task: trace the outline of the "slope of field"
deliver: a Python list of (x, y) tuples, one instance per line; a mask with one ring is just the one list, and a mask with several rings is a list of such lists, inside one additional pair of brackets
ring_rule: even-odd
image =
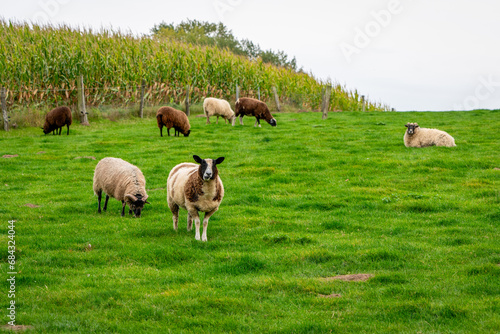
[[(69, 136), (44, 136), (39, 128), (28, 128), (0, 133), (0, 155), (18, 155), (10, 158), (0, 158), (0, 186), (2, 190), (0, 236), (1, 272), (8, 276), (8, 220), (15, 220), (16, 262), (16, 324), (33, 326), (33, 332), (90, 333), (200, 333), (336, 333), (495, 333), (500, 327), (499, 302), (500, 255), (499, 232), (500, 210), (500, 144), (498, 111), (436, 113), (333, 113), (323, 122), (319, 113), (275, 113), (279, 127), (253, 128), (254, 119), (245, 118), (245, 126), (205, 125), (205, 118), (191, 117), (192, 135), (185, 137), (160, 137), (154, 118), (111, 122), (105, 119), (87, 126), (72, 125)], [(175, 233), (166, 201), (166, 179), (171, 168), (180, 162), (191, 161), (193, 153), (205, 158), (226, 157), (218, 169), (227, 191), (219, 211), (210, 218), (207, 243), (195, 242), (194, 232), (186, 232), (186, 211), (180, 211), (179, 231)], [(93, 171), (99, 159), (118, 156), (140, 167), (146, 178), (150, 204), (140, 218), (120, 217), (121, 203), (111, 198), (107, 213), (97, 214), (97, 200), (92, 191)], [(404, 123), (411, 121), (444, 130), (455, 137), (457, 147), (414, 149), (403, 147)], [(331, 277), (352, 274), (374, 275), (366, 281), (340, 281)], [(7, 316), (9, 283), (3, 279), (0, 307)]]

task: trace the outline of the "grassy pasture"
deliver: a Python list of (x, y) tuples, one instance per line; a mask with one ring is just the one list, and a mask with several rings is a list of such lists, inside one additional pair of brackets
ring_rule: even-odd
[[(500, 115), (497, 110), (441, 113), (333, 113), (323, 122), (319, 113), (291, 113), (275, 114), (279, 127), (253, 128), (254, 119), (244, 118), (245, 126), (205, 125), (205, 118), (191, 117), (191, 137), (160, 137), (154, 118), (116, 121), (101, 119), (86, 127), (72, 125), (69, 136), (44, 136), (40, 128), (25, 128), (0, 133), (0, 155), (19, 155), (12, 158), (0, 158), (2, 200), (0, 206), (0, 271), (7, 277), (8, 220), (16, 219), (16, 324), (34, 326), (30, 331), (44, 333), (239, 333), (494, 333), (500, 330), (500, 252), (499, 233), (500, 211)], [(175, 233), (166, 201), (166, 180), (171, 167), (181, 162), (192, 161), (192, 154), (214, 158), (223, 156), (227, 159), (218, 167), (227, 193), (218, 212), (210, 219), (207, 244), (195, 241), (194, 231), (186, 232), (186, 211), (180, 211), (179, 231)], [(92, 191), (92, 177), (97, 161), (107, 156), (120, 157), (138, 166), (145, 174), (151, 205), (146, 207), (140, 219), (120, 216), (121, 204), (111, 198), (106, 213), (97, 214), (97, 200)], [(408, 149), (403, 145), (404, 124), (410, 121), (444, 130), (456, 138), (457, 148)], [(324, 279), (345, 274), (370, 274), (374, 277), (361, 283)], [(7, 324), (8, 282), (3, 279), (0, 296), (1, 316)]]

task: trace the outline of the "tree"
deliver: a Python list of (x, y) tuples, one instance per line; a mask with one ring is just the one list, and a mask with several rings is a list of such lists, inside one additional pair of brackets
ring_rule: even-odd
[(270, 50), (262, 51), (259, 45), (247, 39), (239, 41), (227, 27), (222, 23), (216, 23), (203, 22), (195, 20), (188, 20), (176, 25), (163, 22), (154, 26), (151, 30), (154, 37), (161, 38), (199, 45), (204, 45), (213, 46), (224, 49), (227, 49), (236, 54), (245, 56), (251, 60), (261, 58), (264, 63), (269, 63), (273, 65), (286, 67), (297, 71), (296, 61), (295, 57), (289, 61), (287, 56), (284, 51), (276, 51)]

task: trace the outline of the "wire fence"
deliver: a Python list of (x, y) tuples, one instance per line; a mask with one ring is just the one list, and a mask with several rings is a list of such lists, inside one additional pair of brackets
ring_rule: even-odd
[[(203, 88), (186, 86), (185, 88), (173, 87), (166, 83), (155, 83), (149, 84), (143, 82), (139, 85), (85, 87), (82, 83), (82, 89), (77, 85), (71, 86), (63, 84), (59, 87), (48, 86), (40, 89), (23, 86), (17, 89), (2, 88), (2, 106), (4, 126), (9, 122), (9, 117), (15, 119), (14, 115), (16, 110), (29, 109), (39, 109), (44, 111), (60, 105), (66, 105), (73, 109), (77, 115), (84, 108), (104, 108), (109, 107), (133, 109), (137, 108), (137, 115), (142, 117), (144, 108), (158, 107), (166, 105), (176, 106), (190, 115), (190, 106), (201, 105), (205, 97), (217, 97), (229, 101), (233, 108), (236, 101), (239, 97), (252, 97), (266, 102), (271, 112), (322, 111), (325, 119), (328, 111), (375, 111), (374, 107), (365, 101), (365, 97), (361, 96), (357, 99), (352, 99), (346, 110), (345, 99), (336, 100), (335, 90), (330, 87), (325, 87), (319, 94), (280, 94), (274, 86), (271, 91), (259, 89), (241, 89), (237, 84), (234, 91), (229, 91), (210, 86)], [(79, 101), (79, 96), (83, 96), (85, 106), (81, 106), (82, 101)], [(195, 108), (195, 112), (202, 112), (201, 108)], [(7, 116), (7, 110), (12, 110), (11, 115)]]

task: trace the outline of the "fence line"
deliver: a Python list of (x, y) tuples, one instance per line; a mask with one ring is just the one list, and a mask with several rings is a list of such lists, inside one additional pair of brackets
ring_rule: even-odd
[[(184, 104), (186, 113), (190, 115), (190, 106), (194, 103), (200, 103), (204, 97), (212, 96), (227, 99), (230, 103), (234, 103), (240, 95), (261, 99), (267, 103), (271, 110), (284, 111), (283, 106), (287, 106), (286, 110), (316, 110), (321, 111), (324, 119), (328, 117), (328, 111), (343, 111), (335, 105), (335, 97), (331, 86), (324, 87), (320, 93), (285, 94), (280, 95), (276, 86), (272, 86), (271, 91), (265, 90), (261, 96), (260, 86), (242, 91), (240, 86), (236, 85), (233, 92), (213, 87), (199, 88), (195, 86), (187, 85), (184, 89), (174, 86), (170, 86), (166, 83), (155, 82), (149, 85), (143, 79), (140, 85), (112, 87), (103, 86), (93, 87), (84, 87), (83, 82), (83, 77), (79, 77), (76, 87), (60, 88), (22, 89), (10, 90), (5, 87), (2, 88), (2, 101), (6, 107), (2, 108), (4, 127), (8, 131), (7, 105), (29, 105), (33, 103), (45, 102), (49, 105), (59, 105), (63, 104), (76, 105), (81, 124), (88, 124), (86, 104), (93, 106), (114, 105), (124, 106), (139, 103), (138, 115), (142, 118), (144, 108), (148, 102), (152, 106), (173, 103)], [(353, 101), (349, 102), (348, 109), (353, 111), (366, 110), (368, 103), (363, 95), (360, 100), (356, 97), (352, 97)]]

